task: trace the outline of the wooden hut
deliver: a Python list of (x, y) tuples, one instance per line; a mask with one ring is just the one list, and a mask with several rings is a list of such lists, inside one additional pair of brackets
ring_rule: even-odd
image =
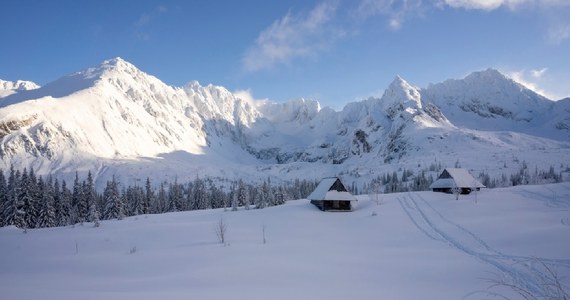
[(353, 211), (354, 203), (358, 200), (350, 193), (349, 193), (338, 177), (330, 177), (328, 178), (323, 178), (314, 191), (310, 194), (308, 198), (311, 202), (313, 204), (323, 211)]
[(471, 175), (466, 169), (456, 168), (447, 168), (443, 170), (443, 171), (435, 182), (432, 183), (429, 188), (436, 192), (452, 193), (454, 188), (459, 188), (461, 194), (469, 194), (473, 190), (480, 190), (480, 188), (484, 188), (485, 186)]

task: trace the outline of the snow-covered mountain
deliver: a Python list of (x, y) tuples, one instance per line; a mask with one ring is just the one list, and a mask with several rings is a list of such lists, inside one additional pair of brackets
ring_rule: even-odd
[(557, 101), (552, 101), (536, 93), (493, 69), (473, 73), (461, 80), (448, 80), (442, 83), (432, 85), (421, 91), (425, 101), (433, 103), (441, 109), (451, 122), (458, 126), (481, 130), (490, 130), (495, 131), (500, 130), (520, 132), (562, 140), (568, 140), (570, 132), (567, 128), (570, 124), (568, 119), (569, 113), (567, 100)]
[(477, 165), (482, 169), (488, 169), (518, 152), (529, 162), (545, 163), (536, 156), (539, 151), (555, 151), (570, 159), (570, 99), (554, 102), (531, 91), (494, 70), (476, 72), (460, 80), (450, 80), (420, 90), (397, 76), (381, 97), (347, 104), (341, 112), (322, 107), (317, 101), (301, 99), (285, 103), (251, 102), (240, 98), (223, 87), (210, 85), (204, 86), (194, 81), (182, 87), (169, 86), (119, 57), (104, 62), (98, 66), (63, 77), (42, 87), (13, 89), (0, 97), (0, 167), (6, 169), (11, 163), (18, 167), (33, 167), (40, 174), (50, 173), (62, 176), (91, 170), (100, 183), (113, 175), (128, 181), (137, 181), (149, 176), (155, 179), (174, 177), (184, 179), (199, 176), (244, 177), (253, 180), (270, 176), (282, 179), (301, 177), (318, 178), (324, 175), (347, 174), (355, 178), (377, 174), (382, 170), (424, 165), (436, 160), (447, 162), (471, 160), (474, 155), (487, 161), (487, 165)]
[(39, 86), (33, 82), (29, 81), (18, 80), (16, 81), (5, 81), (0, 79), (0, 97), (4, 97), (9, 95), (15, 93), (16, 91), (31, 90), (39, 88)]

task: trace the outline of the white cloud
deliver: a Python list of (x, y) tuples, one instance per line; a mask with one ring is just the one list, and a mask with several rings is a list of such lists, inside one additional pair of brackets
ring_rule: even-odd
[(266, 101), (269, 99), (255, 99), (252, 94), (251, 89), (247, 89), (243, 90), (237, 90), (232, 93), (237, 97), (251, 104), (262, 101)]
[(549, 37), (552, 42), (558, 44), (567, 39), (570, 38), (570, 24), (566, 24), (565, 26), (554, 27), (549, 30)]
[(354, 11), (354, 15), (358, 18), (365, 19), (376, 16), (386, 16), (388, 19), (387, 24), (390, 29), (396, 31), (400, 29), (406, 19), (420, 15), (423, 10), (423, 0), (362, 0)]
[(541, 68), (543, 69), (539, 69), (531, 70), (531, 73), (534, 78), (541, 78), (548, 69), (549, 68)]
[(521, 84), (527, 88), (541, 95), (553, 100), (557, 100), (563, 98), (563, 96), (550, 92), (546, 90), (540, 86), (547, 81), (545, 74), (548, 68), (544, 68), (535, 70), (528, 71), (524, 70), (512, 71), (508, 71), (504, 73), (515, 81)]
[(290, 62), (292, 60), (299, 57), (306, 57), (315, 56), (334, 40), (340, 37), (341, 33), (328, 27), (337, 9), (337, 3), (333, 1), (328, 1), (321, 3), (306, 15), (295, 15), (290, 12), (261, 32), (254, 44), (245, 54), (242, 60), (243, 68), (247, 71), (253, 72), (271, 68), (276, 65)]
[(505, 7), (512, 11), (516, 11), (520, 9), (524, 9), (535, 12), (547, 24), (546, 37), (551, 43), (558, 44), (570, 38), (570, 0), (437, 0), (436, 6), (441, 8), (447, 6), (454, 8), (459, 8), (471, 10), (484, 10), (489, 11)]
[(473, 9), (492, 10), (497, 8), (503, 5), (504, 0), (444, 0), (444, 3), (451, 7), (458, 8)]
[(151, 22), (152, 22), (161, 15), (168, 12), (168, 8), (164, 6), (159, 6), (150, 12), (144, 13), (134, 22), (134, 26), (136, 31), (135, 36), (140, 40), (146, 41), (150, 39), (150, 35), (144, 31), (145, 27), (148, 27)]

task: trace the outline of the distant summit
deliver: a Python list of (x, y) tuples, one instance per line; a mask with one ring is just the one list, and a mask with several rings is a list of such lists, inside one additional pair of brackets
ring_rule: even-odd
[(29, 81), (18, 80), (16, 81), (8, 81), (0, 80), (0, 90), (14, 90), (18, 91), (27, 90), (31, 90), (39, 88), (40, 86), (33, 82)]

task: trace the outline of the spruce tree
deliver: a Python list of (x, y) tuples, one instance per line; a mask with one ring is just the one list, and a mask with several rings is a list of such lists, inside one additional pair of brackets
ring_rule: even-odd
[(91, 222), (91, 207), (94, 206), (94, 209), (97, 210), (97, 196), (91, 171), (89, 171), (86, 180), (82, 186), (82, 197), (81, 206), (86, 220)]
[(8, 191), (7, 190), (7, 183), (2, 169), (0, 169), (0, 227), (1, 227), (5, 225), (4, 220), (4, 208), (8, 201), (7, 198)]
[(94, 202), (91, 202), (89, 212), (89, 222), (92, 222), (94, 227), (99, 227), (100, 225), (100, 214), (96, 204), (96, 201), (92, 201)]
[(125, 196), (127, 207), (128, 207), (128, 211), (127, 215), (131, 216), (136, 215), (142, 214), (144, 210), (145, 192), (141, 187), (135, 185), (134, 187), (128, 187), (126, 191), (126, 198)]
[(121, 220), (124, 216), (124, 209), (123, 204), (119, 195), (118, 186), (114, 176), (113, 176), (111, 181), (108, 181), (106, 187), (104, 191), (104, 198), (105, 206), (104, 219), (116, 219)]
[[(59, 193), (57, 193), (56, 212), (56, 219), (59, 226), (65, 226), (74, 224), (72, 217), (72, 207), (71, 203), (72, 195), (71, 191), (67, 188), (67, 184), (65, 180), (62, 180), (61, 189)], [(59, 185), (56, 185), (57, 190)]]
[[(35, 228), (38, 221), (40, 209), (40, 201), (42, 194), (40, 184), (37, 177), (34, 171), (31, 167), (28, 175), (29, 179), (29, 193), (31, 197), (30, 208), (28, 213), (29, 215), (29, 219), (31, 223), (29, 224), (30, 228)], [(43, 185), (43, 179), (42, 182)]]
[(166, 212), (167, 208), (167, 194), (166, 192), (164, 183), (161, 183), (159, 189), (156, 201), (156, 213), (162, 213)]
[(17, 227), (26, 229), (35, 227), (36, 219), (33, 210), (35, 209), (33, 206), (34, 199), (32, 193), (33, 190), (29, 175), (26, 168), (24, 168), (21, 178), (19, 182), (19, 186), (17, 192), (17, 214), (19, 215), (17, 224), (15, 224)]
[(238, 181), (238, 185), (236, 193), (237, 193), (237, 205), (246, 207), (246, 209), (249, 209), (249, 199), (246, 187), (243, 181), (241, 179)]
[(183, 191), (182, 186), (178, 184), (177, 179), (175, 179), (174, 183), (170, 184), (169, 191), (169, 206), (168, 211), (173, 212), (181, 211), (183, 199)]
[(53, 188), (51, 184), (51, 179), (46, 183), (44, 183), (40, 176), (39, 185), (41, 193), (41, 197), (39, 203), (40, 206), (38, 219), (37, 224), (37, 228), (51, 227), (56, 226), (54, 202), (54, 197)]
[(13, 165), (11, 165), (8, 179), (6, 187), (6, 196), (3, 209), (2, 213), (5, 225), (15, 225), (16, 210), (17, 202), (16, 194), (19, 178), (18, 179), (19, 174), (14, 170)]
[(285, 203), (288, 198), (287, 192), (284, 187), (280, 186), (279, 186), (275, 194), (275, 201), (276, 205), (280, 205), (285, 204)]
[(193, 197), (192, 206), (191, 210), (196, 210), (203, 209), (207, 208), (208, 204), (208, 198), (205, 185), (204, 180), (200, 179), (202, 178), (196, 177), (193, 184)]
[(16, 170), (14, 174), (12, 171), (9, 178), (8, 185), (12, 187), (9, 190), (9, 194), (11, 199), (9, 207), (6, 209), (8, 210), (7, 215), (8, 224), (13, 225), (19, 228), (27, 228), (25, 217), (24, 202), (23, 202), (20, 194), (22, 183), (22, 176), (19, 170)]
[(260, 192), (257, 193), (256, 200), (256, 208), (261, 209), (262, 209), (270, 205), (272, 205), (273, 204), (267, 200), (269, 200), (270, 192), (269, 186), (266, 180), (262, 184)]
[(150, 213), (151, 203), (153, 203), (155, 198), (154, 191), (152, 188), (151, 183), (149, 177), (147, 177), (145, 185), (145, 195), (142, 207), (142, 214), (148, 214)]
[(74, 218), (73, 223), (82, 223), (87, 221), (88, 207), (86, 199), (83, 192), (86, 188), (79, 180), (78, 173), (76, 172), (74, 181), (72, 197), (72, 207), (73, 209), (72, 214)]
[(230, 194), (231, 200), (232, 211), (237, 211), (238, 209), (238, 195), (236, 187), (234, 182), (232, 185)]

